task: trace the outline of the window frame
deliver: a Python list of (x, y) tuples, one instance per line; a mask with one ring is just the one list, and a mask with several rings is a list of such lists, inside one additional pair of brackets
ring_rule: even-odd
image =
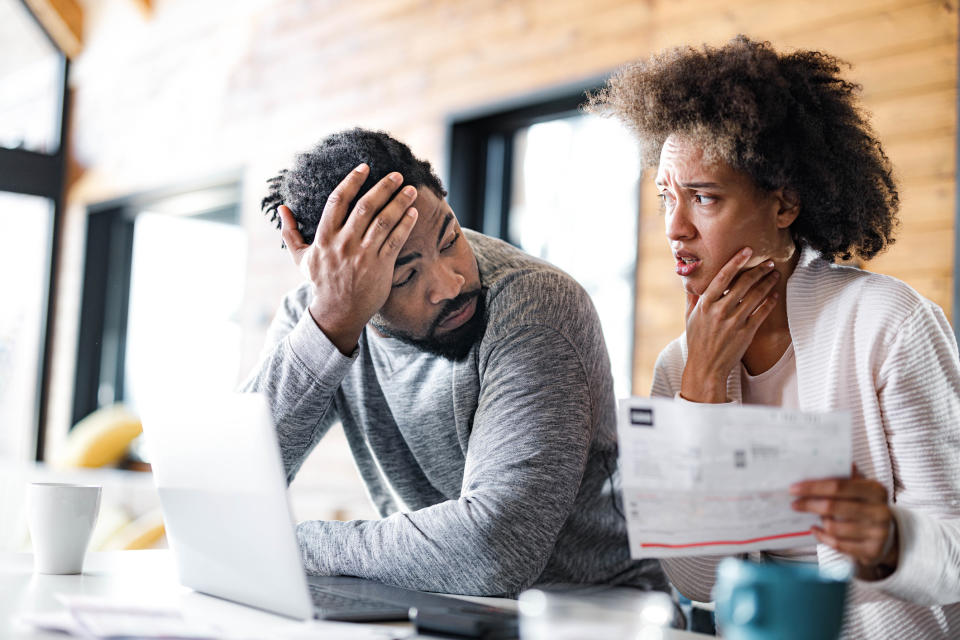
[(512, 175), (513, 135), (518, 131), (537, 123), (582, 113), (581, 107), (587, 100), (588, 94), (603, 88), (609, 73), (584, 79), (577, 82), (535, 92), (517, 98), (450, 115), (447, 121), (447, 178), (448, 200), (461, 225), (509, 242), (509, 211), (512, 194)]
[[(582, 108), (589, 96), (603, 88), (611, 74), (605, 73), (568, 84), (535, 92), (506, 101), (451, 115), (447, 120), (447, 177), (448, 201), (462, 226), (510, 242), (509, 216), (512, 199), (513, 161), (513, 138), (518, 131), (541, 122), (583, 114)], [(635, 329), (630, 335), (629, 378), (628, 383), (632, 391), (637, 354)], [(633, 289), (635, 297), (639, 260), (638, 254), (634, 262)], [(630, 326), (636, 326), (636, 304), (631, 306)], [(638, 192), (638, 211), (641, 205)], [(640, 233), (640, 219), (636, 232)]]
[(114, 402), (124, 398), (126, 343), (136, 217), (152, 206), (189, 194), (224, 189), (234, 195), (229, 206), (235, 207), (236, 223), (242, 224), (242, 188), (241, 171), (230, 171), (210, 178), (115, 199), (88, 207), (79, 330), (76, 351), (76, 368), (71, 415), (71, 426), (102, 406), (100, 402), (100, 389), (103, 384), (109, 384), (113, 390)]
[(25, 1), (20, 3), (59, 55), (59, 117), (55, 125), (56, 153), (45, 153), (22, 149), (11, 149), (0, 147), (0, 191), (48, 198), (52, 203), (51, 225), (46, 247), (47, 255), (46, 293), (44, 306), (41, 310), (42, 340), (39, 354), (38, 385), (34, 400), (35, 429), (34, 460), (43, 461), (53, 341), (56, 325), (56, 301), (62, 230), (65, 206), (64, 187), (67, 165), (66, 143), (70, 113), (69, 76), (70, 62)]

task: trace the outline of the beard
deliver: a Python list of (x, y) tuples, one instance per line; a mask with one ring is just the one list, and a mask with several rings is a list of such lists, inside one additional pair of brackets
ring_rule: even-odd
[[(453, 361), (462, 361), (466, 359), (473, 345), (477, 343), (484, 334), (486, 327), (485, 298), (485, 289), (481, 288), (470, 292), (463, 293), (448, 301), (431, 325), (425, 337), (416, 337), (404, 331), (391, 328), (372, 319), (370, 323), (382, 334), (413, 346), (422, 351)], [(476, 308), (472, 317), (460, 327), (438, 335), (439, 325), (444, 321), (461, 310), (474, 299), (476, 299)]]

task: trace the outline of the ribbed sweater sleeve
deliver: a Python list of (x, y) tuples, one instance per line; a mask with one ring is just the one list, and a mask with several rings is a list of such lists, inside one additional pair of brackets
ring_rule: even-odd
[(924, 299), (895, 332), (877, 379), (878, 394), (896, 482), (894, 511), (899, 526), (900, 558), (897, 570), (884, 581), (865, 581), (865, 585), (906, 601), (924, 605), (960, 603), (960, 427), (960, 369), (957, 346), (948, 322), (939, 308)]
[(301, 287), (286, 296), (269, 329), (260, 363), (241, 387), (241, 391), (263, 393), (268, 397), (281, 451), (288, 484), (292, 481), (303, 462), (319, 440), (337, 419), (333, 401), (334, 394), (357, 356), (348, 357), (341, 354), (317, 325), (306, 309), (310, 294), (307, 287)]

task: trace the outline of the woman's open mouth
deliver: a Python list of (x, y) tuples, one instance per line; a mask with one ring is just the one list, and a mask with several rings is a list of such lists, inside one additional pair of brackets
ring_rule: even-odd
[(676, 266), (675, 270), (678, 275), (685, 277), (689, 276), (698, 268), (702, 261), (697, 257), (685, 252), (675, 252)]

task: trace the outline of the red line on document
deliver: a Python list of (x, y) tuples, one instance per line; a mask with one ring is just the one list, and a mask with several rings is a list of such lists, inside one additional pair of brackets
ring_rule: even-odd
[(807, 531), (795, 532), (755, 538), (745, 540), (725, 541), (708, 541), (692, 543), (680, 544), (650, 543), (641, 543), (641, 547), (674, 548), (685, 548), (703, 546), (734, 545), (749, 544), (765, 541), (779, 539), (809, 535), (812, 531), (808, 530)]

